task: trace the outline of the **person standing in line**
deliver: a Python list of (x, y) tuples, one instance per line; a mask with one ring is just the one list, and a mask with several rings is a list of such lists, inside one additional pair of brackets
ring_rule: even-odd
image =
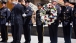
[(31, 26), (30, 28), (30, 23), (33, 11), (32, 10), (30, 6), (29, 8), (29, 2), (31, 1), (27, 1), (25, 0), (25, 3), (24, 1), (22, 5), (24, 6), (24, 14), (22, 15), (23, 17), (23, 28), (25, 40), (26, 40), (25, 43), (30, 43), (31, 39), (31, 28), (30, 30)]
[(36, 25), (38, 36), (38, 43), (43, 43), (43, 23), (41, 19), (42, 15), (41, 17), (41, 13), (44, 13), (42, 12), (43, 8), (43, 4), (42, 3), (38, 3), (37, 5), (38, 9), (36, 12)]
[(11, 31), (13, 39), (14, 39), (15, 34), (14, 33), (15, 29), (14, 28), (14, 15), (15, 17), (14, 12), (14, 6), (18, 3), (14, 1), (12, 3), (11, 1), (12, 7), (12, 11), (11, 9), (10, 15), (8, 19), (10, 22), (9, 22), (11, 27)]
[(21, 4), (22, 0), (18, 0), (18, 3), (16, 4), (11, 12), (14, 12), (12, 14), (14, 15), (13, 20), (14, 21), (10, 23), (12, 24), (13, 23), (14, 24), (14, 28), (12, 29), (14, 29), (13, 36), (13, 41), (10, 43), (20, 43), (22, 31), (23, 27), (23, 23), (22, 14), (24, 13), (23, 6)]
[[(50, 9), (46, 11), (46, 15), (47, 13), (48, 15), (49, 20), (48, 18), (49, 23), (48, 26), (50, 38), (51, 43), (57, 43), (57, 37), (58, 25), (57, 12), (57, 8), (56, 10), (55, 5), (54, 7), (52, 3), (49, 3), (48, 7), (49, 5), (48, 9)], [(53, 17), (54, 17), (54, 18), (53, 19)], [(53, 22), (53, 20), (54, 20), (54, 21)]]
[(71, 43), (71, 37), (70, 39), (71, 35), (71, 31), (70, 33), (71, 29), (70, 28), (70, 24), (72, 21), (72, 9), (69, 5), (69, 2), (65, 2), (64, 5), (64, 7), (62, 7), (61, 14), (62, 19), (61, 19), (63, 27), (63, 31), (65, 43)]
[(0, 8), (0, 23), (1, 31), (1, 35), (2, 41), (0, 42), (7, 42), (8, 38), (8, 34), (7, 31), (8, 33), (7, 29), (8, 31), (6, 24), (7, 21), (8, 23), (8, 18), (10, 15), (10, 10), (7, 8), (6, 3), (7, 2), (3, 1), (0, 3), (2, 4), (2, 8)]

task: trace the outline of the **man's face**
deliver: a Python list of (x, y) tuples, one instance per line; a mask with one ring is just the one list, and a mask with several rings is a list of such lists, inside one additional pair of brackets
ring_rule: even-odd
[(41, 9), (42, 7), (43, 6), (38, 6), (38, 9)]
[(25, 1), (25, 6), (29, 6), (29, 5), (28, 1), (27, 4)]
[(69, 3), (67, 2), (63, 4), (66, 6), (69, 6)]
[(2, 7), (5, 7), (6, 5), (7, 4), (2, 4)]

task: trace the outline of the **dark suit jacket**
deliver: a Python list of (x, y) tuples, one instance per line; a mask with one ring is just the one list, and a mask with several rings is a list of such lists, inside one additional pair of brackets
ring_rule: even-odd
[(22, 14), (24, 13), (23, 8), (23, 6), (22, 5), (18, 3), (19, 4), (15, 5), (11, 12), (11, 16), (14, 18), (11, 18), (11, 24), (16, 24), (14, 23), (19, 24), (23, 24)]

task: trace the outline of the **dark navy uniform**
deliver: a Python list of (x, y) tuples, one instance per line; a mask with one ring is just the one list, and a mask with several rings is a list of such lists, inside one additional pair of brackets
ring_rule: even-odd
[(11, 19), (11, 24), (12, 24), (14, 28), (12, 28), (13, 30), (12, 34), (13, 36), (13, 43), (20, 43), (21, 37), (22, 32), (23, 24), (22, 14), (24, 13), (23, 10), (23, 6), (19, 3), (17, 3), (14, 7), (11, 12), (11, 14), (13, 17)]
[[(36, 13), (36, 25), (38, 36), (38, 43), (43, 43), (43, 24), (41, 20), (40, 11), (41, 10), (37, 10)], [(39, 2), (38, 7), (43, 5), (40, 3)]]
[[(50, 41), (51, 41), (51, 43), (57, 43), (57, 31), (58, 31), (58, 18), (53, 23), (51, 23), (51, 25), (48, 25), (48, 29), (49, 29)], [(49, 16), (51, 13), (50, 14), (51, 10), (49, 10), (46, 12)], [(55, 15), (54, 13), (53, 15)], [(55, 8), (54, 8), (55, 9)], [(57, 10), (57, 9), (56, 10)], [(54, 12), (55, 13), (55, 12)], [(56, 13), (57, 14), (57, 13)], [(58, 15), (57, 15), (58, 16)]]
[[(24, 6), (24, 12), (26, 15), (27, 16), (23, 17), (23, 28), (25, 40), (26, 40), (25, 43), (30, 43), (31, 39), (30, 28), (30, 24), (31, 18), (33, 11), (32, 12), (31, 7), (27, 6), (28, 7)], [(28, 3), (28, 2), (27, 1), (27, 3)]]
[[(0, 10), (0, 21), (1, 33), (2, 42), (7, 42), (8, 38), (7, 28), (5, 24), (6, 24), (7, 21), (8, 23), (8, 18), (10, 15), (10, 10), (6, 7), (2, 7)], [(6, 2), (2, 2), (2, 4), (6, 4)]]
[(73, 27), (75, 35), (75, 39), (76, 37), (76, 5), (74, 6), (73, 15)]
[(61, 18), (62, 16), (61, 20), (62, 18), (61, 22), (62, 20), (63, 30), (63, 31), (65, 43), (71, 43), (71, 41), (70, 36), (71, 38), (70, 34), (71, 28), (70, 30), (70, 25), (72, 18), (72, 8), (69, 6), (64, 7), (66, 6), (62, 7), (61, 16), (62, 14)]
[[(14, 8), (13, 8), (12, 9), (10, 15), (8, 19), (9, 22), (10, 20), (11, 26), (11, 31), (13, 39), (15, 38), (14, 35), (15, 35), (14, 32), (15, 32), (14, 25), (14, 16), (15, 16), (14, 12)], [(17, 4), (18, 3), (12, 3), (13, 5), (13, 7)]]

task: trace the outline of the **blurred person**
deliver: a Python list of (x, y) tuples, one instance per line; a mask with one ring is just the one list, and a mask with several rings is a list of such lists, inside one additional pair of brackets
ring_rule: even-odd
[[(60, 19), (61, 10), (61, 6), (55, 1), (52, 1), (52, 3), (55, 7), (57, 9), (57, 13), (59, 22), (61, 22)], [(59, 24), (58, 23), (58, 25), (59, 25)]]
[[(25, 40), (26, 40), (25, 43), (30, 43), (31, 39), (31, 23), (32, 25), (31, 19), (33, 11), (32, 11), (30, 6), (29, 5), (29, 1), (25, 1), (25, 4), (23, 5), (24, 9), (24, 14), (22, 15), (23, 17), (23, 28)], [(24, 3), (24, 2), (23, 1), (23, 3)]]
[(12, 11), (11, 11), (14, 16), (13, 17), (13, 21), (10, 23), (14, 25), (13, 30), (14, 30), (13, 33), (13, 41), (10, 43), (20, 43), (21, 37), (22, 32), (23, 24), (22, 14), (24, 13), (23, 8), (23, 6), (21, 4), (22, 0), (18, 0), (18, 3), (13, 7)]
[(48, 3), (50, 4), (48, 6), (49, 10), (47, 10), (46, 14), (48, 14), (48, 18), (50, 19), (48, 19), (50, 23), (48, 25), (49, 32), (50, 38), (51, 43), (57, 43), (57, 37), (58, 25), (57, 12), (57, 8), (56, 10), (55, 5), (54, 7), (52, 3)]
[(40, 10), (43, 10), (43, 4), (42, 3), (38, 3), (37, 5), (38, 9), (36, 12), (36, 25), (38, 36), (38, 43), (43, 43), (43, 23), (41, 19), (42, 15), (41, 17), (41, 13), (44, 13)]
[(71, 37), (70, 39), (71, 35), (71, 31), (70, 33), (71, 29), (70, 28), (70, 24), (72, 21), (72, 9), (69, 5), (69, 2), (65, 2), (64, 5), (64, 6), (61, 11), (61, 15), (62, 19), (61, 19), (63, 27), (63, 32), (65, 43), (71, 43)]
[(12, 3), (11, 1), (12, 7), (9, 18), (7, 19), (11, 22), (9, 22), (11, 27), (11, 31), (13, 39), (14, 41), (15, 36), (15, 32), (14, 34), (15, 30), (14, 25), (15, 27), (14, 20), (14, 15), (15, 17), (14, 12), (14, 8), (17, 3), (18, 2), (13, 1)]
[(8, 33), (7, 29), (8, 31), (6, 24), (8, 22), (8, 18), (10, 15), (10, 10), (7, 8), (6, 3), (7, 2), (3, 1), (1, 2), (2, 8), (0, 8), (0, 23), (1, 31), (1, 35), (2, 41), (0, 42), (7, 42), (8, 38), (8, 34), (7, 31)]

